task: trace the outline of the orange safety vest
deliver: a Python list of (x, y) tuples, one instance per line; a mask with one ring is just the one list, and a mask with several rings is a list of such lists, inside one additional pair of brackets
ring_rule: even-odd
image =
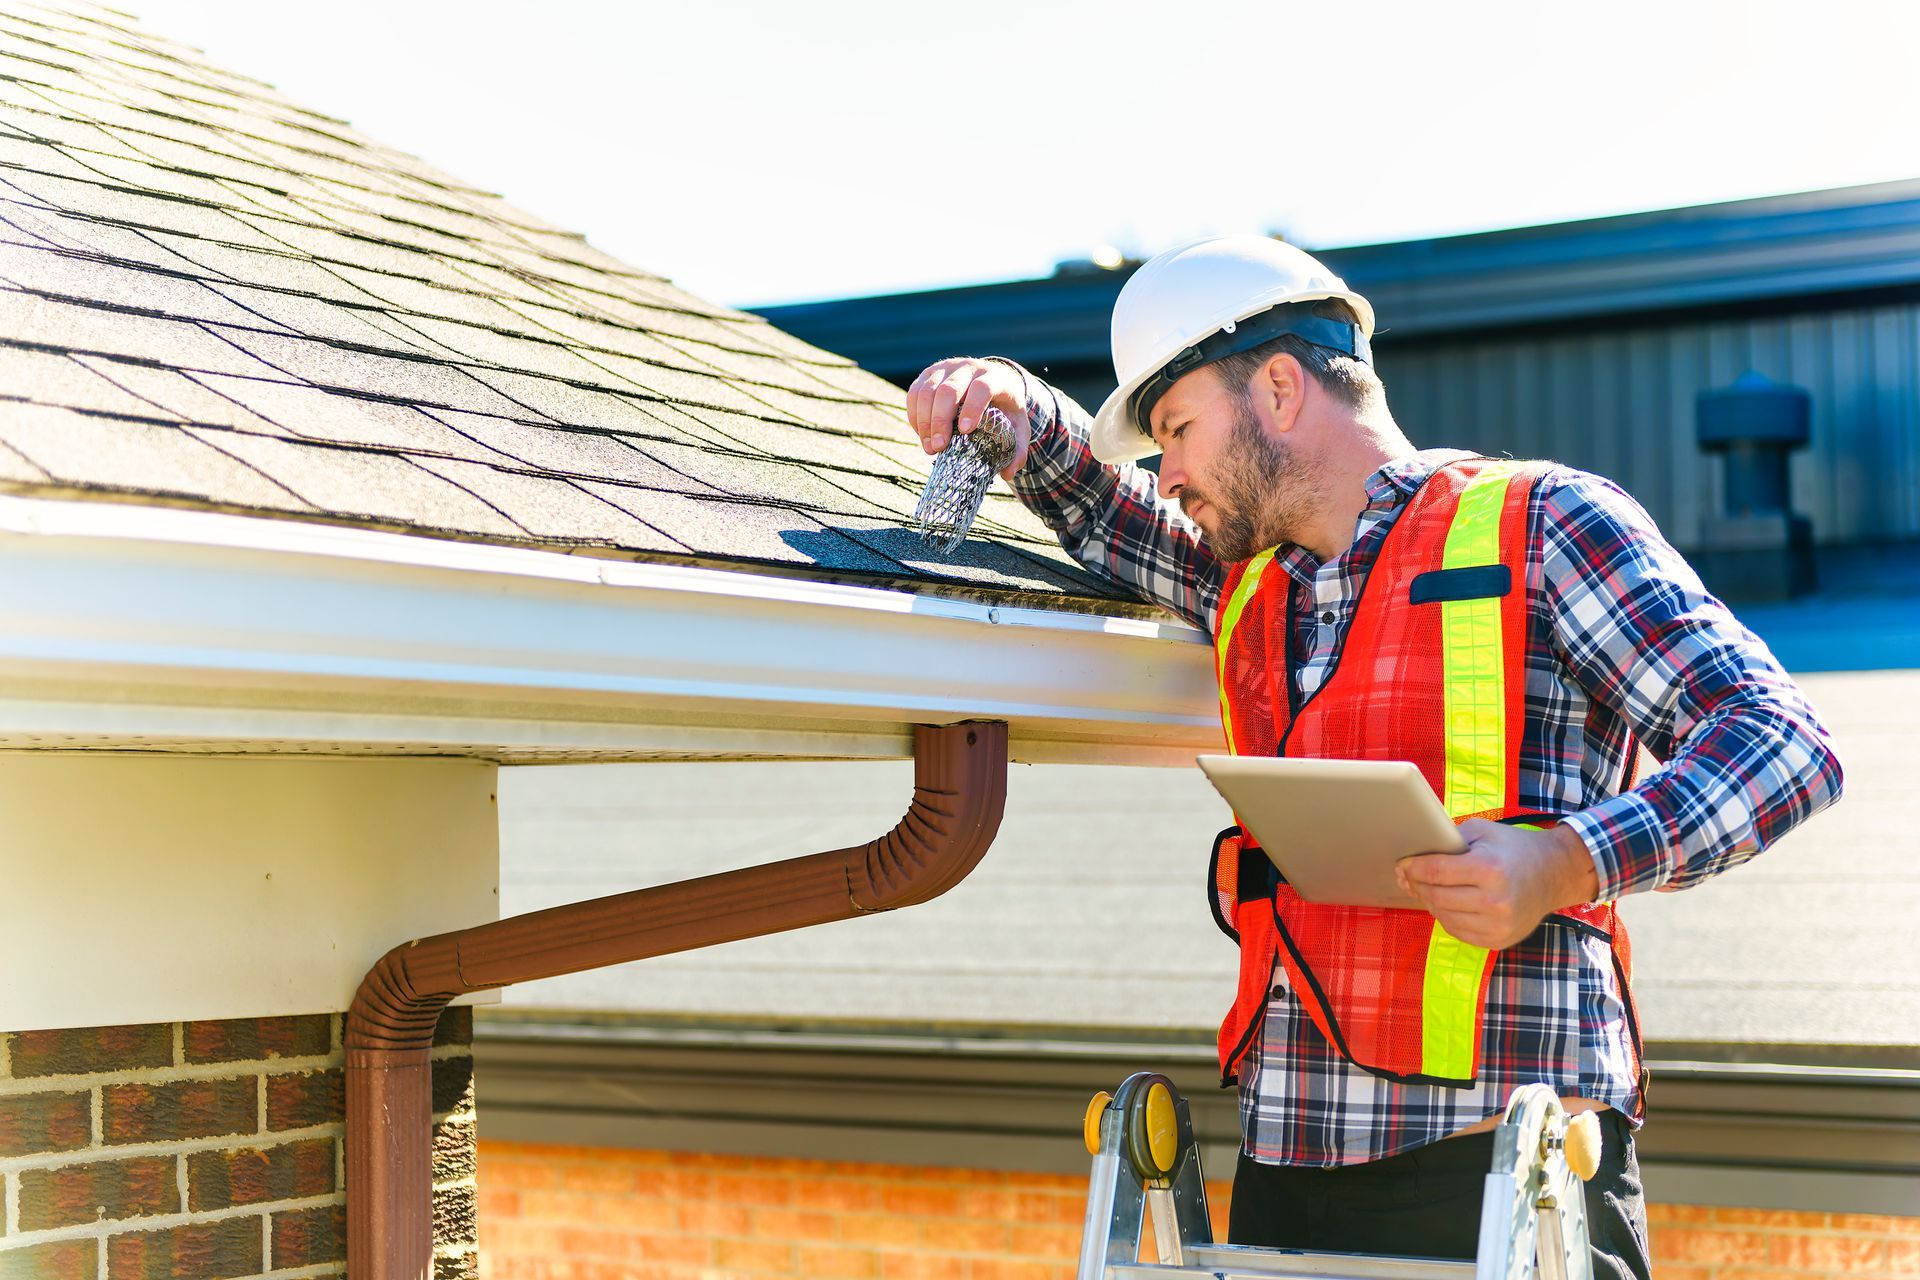
[[(1542, 827), (1558, 819), (1527, 810), (1518, 799), (1530, 593), (1540, 588), (1529, 571), (1528, 496), (1542, 465), (1478, 458), (1442, 466), (1431, 475), (1392, 527), (1365, 582), (1334, 669), (1312, 697), (1295, 706), (1291, 673), (1293, 585), (1268, 550), (1229, 571), (1215, 637), (1221, 713), (1228, 746), (1234, 754), (1412, 761), (1457, 822), (1472, 816)], [(1424, 910), (1338, 906), (1305, 902), (1248, 835), (1235, 826), (1216, 841), (1210, 878), (1216, 921), (1240, 946), (1237, 998), (1221, 1026), (1218, 1044), (1223, 1083), (1232, 1081), (1264, 1018), (1277, 964), (1318, 1030), (1348, 1061), (1395, 1082), (1466, 1086), (1479, 1074), (1486, 991), (1499, 955), (1454, 938)], [(1608, 938), (1633, 1032), (1636, 1075), (1640, 1051), (1631, 1002), (1628, 940), (1611, 902), (1573, 907), (1548, 919)]]

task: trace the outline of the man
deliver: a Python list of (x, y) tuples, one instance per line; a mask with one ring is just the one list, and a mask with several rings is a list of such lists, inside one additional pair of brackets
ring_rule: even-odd
[[(930, 366), (910, 389), (909, 419), (931, 454), (995, 405), (1012, 418), (1020, 448), (1004, 475), (1077, 558), (1215, 635), (1228, 745), (1238, 753), (1414, 760), (1459, 823), (1469, 851), (1404, 859), (1400, 882), (1425, 911), (1322, 907), (1302, 902), (1237, 831), (1222, 834), (1211, 879), (1217, 922), (1241, 945), (1241, 983), (1219, 1041), (1223, 1076), (1239, 1082), (1243, 1147), (1234, 1182), (1229, 1237), (1238, 1244), (1472, 1258), (1494, 1123), (1515, 1086), (1545, 1079), (1571, 1110), (1599, 1110), (1607, 1153), (1586, 1194), (1596, 1276), (1649, 1276), (1644, 1206), (1631, 1139), (1645, 1105), (1626, 944), (1611, 902), (1626, 893), (1686, 888), (1745, 860), (1838, 796), (1842, 777), (1825, 729), (1763, 644), (1711, 596), (1638, 505), (1609, 482), (1565, 467), (1414, 448), (1395, 422), (1371, 362), (1372, 308), (1311, 256), (1263, 237), (1228, 237), (1166, 253), (1140, 267), (1116, 300), (1112, 340), (1120, 386), (1094, 417), (1011, 361), (957, 358)], [(1637, 742), (1665, 765), (1635, 786)], [(1159, 451), (1159, 476), (1130, 463)]]

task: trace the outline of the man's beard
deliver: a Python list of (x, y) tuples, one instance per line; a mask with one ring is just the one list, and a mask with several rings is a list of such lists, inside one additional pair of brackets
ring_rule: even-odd
[(1207, 490), (1201, 492), (1190, 485), (1183, 487), (1179, 501), (1190, 513), (1194, 500), (1212, 507), (1216, 528), (1205, 537), (1214, 554), (1227, 563), (1236, 563), (1283, 542), (1305, 495), (1305, 469), (1294, 449), (1265, 433), (1250, 404), (1242, 399), (1237, 406), (1234, 425)]

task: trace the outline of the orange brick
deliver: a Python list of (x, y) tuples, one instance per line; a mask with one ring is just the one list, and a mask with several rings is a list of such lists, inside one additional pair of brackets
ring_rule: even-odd
[(920, 1224), (913, 1219), (879, 1214), (848, 1214), (840, 1219), (841, 1240), (848, 1243), (887, 1246), (913, 1245), (918, 1243)]
[(1765, 1265), (1770, 1261), (1772, 1238), (1762, 1233), (1726, 1230), (1666, 1228), (1655, 1231), (1653, 1248), (1656, 1255), (1664, 1260), (1722, 1265)]
[(631, 1233), (616, 1229), (578, 1226), (570, 1226), (559, 1229), (560, 1252), (570, 1256), (585, 1256), (623, 1260), (631, 1254)]
[(713, 1195), (714, 1175), (702, 1171), (668, 1168), (655, 1169), (641, 1169), (634, 1172), (633, 1190), (640, 1195), (671, 1199), (690, 1199), (709, 1198)]
[(962, 1192), (961, 1216), (969, 1218), (981, 1218), (1005, 1221), (1011, 1221), (1016, 1215), (1018, 1196), (1015, 1192), (1007, 1189), (979, 1189)]
[(1703, 1206), (1671, 1204), (1649, 1202), (1646, 1206), (1648, 1225), (1681, 1224), (1703, 1224), (1710, 1221), (1712, 1210)]
[(750, 1157), (700, 1152), (675, 1151), (667, 1153), (666, 1163), (673, 1166), (692, 1167), (720, 1171), (746, 1172), (752, 1169), (755, 1163)]
[(1836, 1230), (1861, 1233), (1893, 1235), (1920, 1235), (1920, 1217), (1861, 1214), (1832, 1214), (1830, 1218), (1830, 1226)]
[(725, 1203), (755, 1206), (784, 1206), (792, 1203), (794, 1196), (794, 1179), (788, 1177), (725, 1173), (714, 1175), (712, 1195)]
[(714, 1237), (735, 1237), (747, 1235), (750, 1223), (749, 1211), (745, 1207), (709, 1202), (687, 1202), (677, 1206), (681, 1232), (691, 1235)]
[(1026, 1257), (1073, 1259), (1077, 1257), (1081, 1240), (1081, 1231), (1077, 1228), (1053, 1227), (1040, 1228), (1016, 1227), (1011, 1234), (1011, 1251), (1015, 1256)]
[(723, 1240), (718, 1243), (716, 1261), (720, 1268), (741, 1271), (772, 1272), (790, 1272), (794, 1264), (795, 1247), (789, 1244), (769, 1242)]
[(1819, 1212), (1727, 1207), (1718, 1207), (1712, 1210), (1714, 1222), (1733, 1225), (1788, 1228), (1801, 1231), (1823, 1230), (1827, 1225), (1827, 1214)]
[(1002, 1259), (975, 1259), (970, 1262), (970, 1280), (1073, 1280), (1075, 1263), (1052, 1264)]
[(1712, 1280), (1713, 1268), (1702, 1266), (1680, 1265), (1681, 1266), (1661, 1264), (1657, 1269), (1660, 1280)]
[(751, 1214), (751, 1233), (755, 1238), (799, 1242), (831, 1241), (837, 1237), (838, 1219), (831, 1213), (780, 1208), (761, 1208)]
[(704, 1266), (712, 1263), (716, 1245), (711, 1240), (669, 1235), (636, 1234), (632, 1238), (631, 1257), (646, 1263)]
[(879, 1184), (871, 1181), (836, 1176), (813, 1180), (800, 1180), (795, 1185), (795, 1203), (804, 1206), (843, 1211), (864, 1212), (877, 1210), (881, 1204)]
[(1012, 1216), (1017, 1223), (1032, 1225), (1053, 1225), (1076, 1224), (1083, 1222), (1085, 1215), (1085, 1199), (1065, 1195), (1024, 1192), (1017, 1194)]
[(884, 1280), (964, 1280), (966, 1262), (957, 1257), (918, 1253), (890, 1252), (880, 1254), (881, 1274)]
[(562, 1224), (590, 1224), (597, 1221), (598, 1198), (584, 1193), (563, 1191), (525, 1190), (520, 1193), (522, 1216), (530, 1220)]
[(938, 1217), (955, 1217), (961, 1215), (962, 1193), (958, 1188), (919, 1186), (888, 1186), (881, 1189), (881, 1207), (888, 1212), (915, 1216)]
[(642, 1231), (673, 1231), (679, 1224), (678, 1206), (666, 1201), (624, 1195), (594, 1197), (591, 1202), (594, 1222), (607, 1226)]
[(1774, 1240), (1772, 1261), (1776, 1266), (1797, 1270), (1864, 1272), (1882, 1268), (1885, 1256), (1885, 1242), (1880, 1238), (1871, 1236), (1828, 1234), (1811, 1234), (1780, 1237)]
[(477, 1210), (482, 1220), (492, 1217), (518, 1217), (520, 1213), (520, 1198), (517, 1192), (480, 1188), (477, 1197)]
[(1003, 1253), (1007, 1252), (1009, 1232), (1004, 1222), (965, 1222), (937, 1218), (920, 1224), (920, 1242), (930, 1249), (943, 1249), (955, 1253)]
[(490, 1159), (483, 1151), (480, 1163), (480, 1181), (488, 1186), (507, 1190), (557, 1188), (559, 1184), (559, 1170), (548, 1164), (510, 1160), (505, 1161)]
[(482, 1217), (480, 1221), (484, 1252), (491, 1255), (556, 1256), (560, 1251), (560, 1228), (547, 1224), (507, 1220), (492, 1220)]
[(1003, 1175), (1002, 1181), (1007, 1187), (1046, 1190), (1076, 1195), (1084, 1200), (1088, 1189), (1088, 1177), (1081, 1175), (1009, 1172)]
[(1920, 1239), (1897, 1239), (1887, 1242), (1887, 1261), (1889, 1274), (1899, 1276), (1920, 1276)]
[(798, 1274), (807, 1277), (818, 1277), (822, 1280), (868, 1280), (878, 1274), (879, 1256), (875, 1252), (841, 1247), (800, 1246), (797, 1251)]
[(560, 1166), (560, 1186), (564, 1189), (587, 1192), (623, 1194), (631, 1190), (634, 1180), (634, 1170), (620, 1163), (608, 1161), (570, 1161)]

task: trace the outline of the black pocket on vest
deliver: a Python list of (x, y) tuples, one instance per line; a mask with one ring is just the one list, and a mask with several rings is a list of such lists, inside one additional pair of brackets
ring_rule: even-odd
[(1502, 563), (1431, 571), (1416, 576), (1411, 583), (1409, 601), (1413, 604), (1472, 599), (1505, 597), (1512, 592), (1512, 577), (1510, 568)]

